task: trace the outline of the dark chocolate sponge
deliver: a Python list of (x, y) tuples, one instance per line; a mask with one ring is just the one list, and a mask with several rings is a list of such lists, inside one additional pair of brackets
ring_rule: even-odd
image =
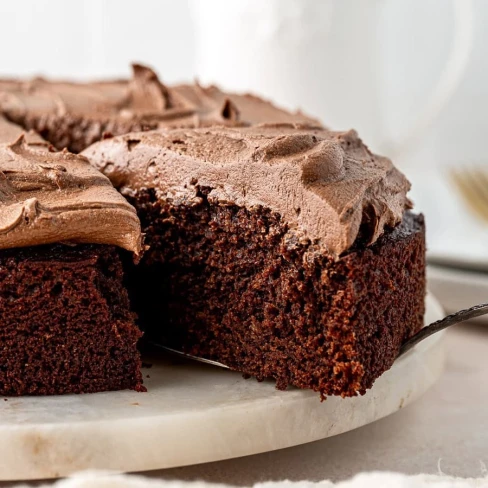
[(0, 370), (0, 395), (38, 395), (94, 392), (125, 389), (144, 390), (140, 369), (141, 363), (136, 344), (141, 335), (134, 322), (134, 314), (130, 311), (127, 293), (122, 283), (123, 275), (119, 249), (113, 246), (97, 245), (82, 245), (76, 246), (51, 245), (16, 249), (0, 250)]
[(351, 396), (364, 393), (383, 372), (390, 368), (403, 341), (421, 328), (423, 322), (425, 285), (424, 217), (406, 213), (400, 226), (386, 231), (372, 246), (366, 246), (360, 236), (353, 247), (336, 261), (309, 243), (286, 242), (288, 228), (279, 215), (264, 208), (247, 209), (239, 206), (210, 203), (206, 197), (210, 189), (200, 187), (201, 204), (186, 205), (159, 200), (152, 190), (138, 192), (129, 200), (137, 208), (150, 249), (144, 256), (140, 265), (132, 270), (129, 293), (148, 337), (193, 355), (212, 359), (260, 380), (274, 378), (279, 389), (292, 385), (317, 391), (324, 397), (328, 395)]
[(336, 132), (314, 127), (288, 124), (268, 124), (248, 128), (222, 127), (145, 132), (117, 137), (94, 144), (82, 153), (112, 181), (138, 212), (149, 249), (130, 274), (129, 293), (146, 335), (175, 349), (223, 363), (235, 370), (261, 379), (274, 378), (279, 389), (289, 385), (313, 389), (321, 394), (351, 396), (364, 392), (394, 362), (402, 342), (422, 327), (425, 289), (425, 251), (423, 218), (409, 213), (408, 180), (388, 159), (371, 153), (354, 131)]

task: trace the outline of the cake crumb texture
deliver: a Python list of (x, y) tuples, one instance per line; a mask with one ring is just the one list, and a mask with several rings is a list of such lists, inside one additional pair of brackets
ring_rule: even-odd
[(212, 189), (203, 187), (198, 190), (199, 201), (186, 204), (158, 197), (154, 190), (140, 190), (129, 199), (137, 209), (150, 248), (137, 268), (131, 271), (130, 294), (147, 336), (178, 350), (217, 361), (259, 380), (274, 378), (277, 388), (286, 389), (289, 385), (316, 390), (324, 398), (328, 395), (352, 396), (364, 393), (384, 371), (391, 367), (403, 341), (419, 330), (423, 322), (425, 287), (425, 250), (423, 217), (407, 212), (400, 226), (388, 230), (370, 247), (359, 239), (352, 248), (336, 260), (309, 241), (297, 239), (278, 214), (263, 207), (248, 208), (211, 202), (206, 198)]
[(113, 246), (93, 245), (68, 246), (52, 245), (0, 251), (0, 396), (82, 393), (128, 389), (143, 391), (140, 359), (136, 344), (141, 334), (134, 321), (135, 316), (130, 310), (127, 293), (123, 286), (123, 273), (119, 250)]

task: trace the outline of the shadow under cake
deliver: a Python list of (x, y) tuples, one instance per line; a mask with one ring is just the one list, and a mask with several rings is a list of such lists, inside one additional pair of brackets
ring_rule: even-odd
[(132, 79), (84, 83), (53, 81), (37, 78), (30, 80), (0, 80), (0, 113), (26, 129), (33, 129), (58, 149), (66, 148), (76, 153), (103, 138), (104, 134), (119, 135), (131, 132), (167, 127), (190, 127), (227, 124), (232, 125), (247, 125), (262, 122), (296, 122), (320, 124), (316, 121), (300, 113), (290, 113), (252, 95), (227, 94), (213, 86), (203, 87), (197, 83), (167, 87), (159, 81), (157, 76), (151, 69), (134, 63)]
[(137, 326), (123, 282), (124, 276), (122, 261), (141, 251), (140, 224), (134, 210), (112, 186), (108, 179), (91, 166), (85, 158), (65, 152), (51, 152), (47, 144), (34, 134), (21, 135), (22, 130), (0, 118), (0, 395), (38, 395), (94, 392), (129, 388), (143, 391), (139, 354), (136, 345), (141, 333)]
[(149, 249), (130, 274), (129, 294), (147, 336), (170, 347), (219, 362), (260, 380), (273, 377), (281, 390), (290, 385), (312, 389), (326, 395), (353, 396), (371, 387), (375, 379), (391, 366), (403, 341), (419, 330), (423, 323), (425, 287), (425, 235), (423, 217), (409, 213), (408, 182), (389, 160), (372, 154), (354, 132), (336, 132), (304, 126), (281, 124), (242, 128), (208, 128), (145, 132), (104, 140), (83, 152), (136, 207)]

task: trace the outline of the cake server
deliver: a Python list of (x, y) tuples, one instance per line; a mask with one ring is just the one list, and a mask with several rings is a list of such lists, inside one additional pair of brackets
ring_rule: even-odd
[(467, 309), (460, 310), (430, 324), (424, 327), (404, 343), (401, 347), (398, 356), (398, 358), (417, 345), (418, 343), (434, 334), (451, 326), (483, 315), (488, 314), (488, 303), (483, 303), (471, 307)]
[[(466, 309), (460, 310), (430, 324), (424, 327), (404, 343), (401, 347), (397, 358), (405, 354), (420, 342), (434, 334), (443, 330), (453, 325), (470, 320), (483, 315), (488, 314), (488, 303), (482, 303)], [(173, 354), (179, 355), (193, 360), (223, 368), (230, 369), (229, 367), (219, 362), (204, 358), (191, 355), (156, 342), (151, 341), (151, 344), (161, 349), (163, 349)]]

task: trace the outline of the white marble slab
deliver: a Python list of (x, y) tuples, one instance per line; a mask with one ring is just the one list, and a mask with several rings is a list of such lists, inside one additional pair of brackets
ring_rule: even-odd
[[(330, 398), (322, 404), (315, 393), (293, 389), (283, 392), (275, 390), (273, 382), (258, 383), (253, 380), (243, 380), (240, 374), (210, 366), (177, 360), (157, 364), (144, 371), (148, 394), (128, 391), (82, 395), (12, 398), (0, 402), (0, 480), (45, 478), (63, 476), (79, 470), (92, 468), (122, 471), (138, 471), (187, 465), (236, 457), (288, 447), (332, 436), (361, 426), (395, 412), (416, 399), (430, 387), (441, 374), (445, 358), (442, 336), (437, 334), (396, 362), (393, 368), (382, 376), (365, 396), (351, 399)], [(430, 322), (442, 316), (442, 311), (434, 299), (429, 298), (426, 320)]]

